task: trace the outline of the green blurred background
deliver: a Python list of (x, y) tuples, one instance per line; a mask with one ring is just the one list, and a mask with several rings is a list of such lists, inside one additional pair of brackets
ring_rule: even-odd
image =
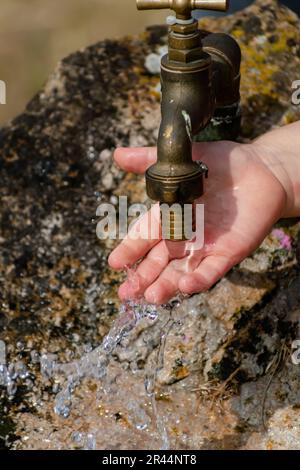
[[(41, 87), (49, 74), (59, 60), (71, 52), (105, 38), (113, 38), (144, 31), (146, 25), (164, 23), (166, 17), (169, 13), (165, 11), (149, 11), (139, 12), (136, 8), (136, 0), (0, 0), (0, 80), (6, 81), (7, 89), (7, 105), (0, 105), (0, 125), (4, 123), (22, 111), (27, 102)], [(249, 5), (252, 0), (231, 0), (231, 12)], [(283, 2), (300, 13), (300, 0), (280, 0)]]
[(112, 38), (142, 31), (146, 25), (165, 22), (166, 12), (137, 12), (135, 0), (0, 0), (0, 80), (6, 81), (7, 89), (7, 105), (0, 105), (0, 124), (2, 124), (23, 110), (25, 105), (41, 86), (58, 61), (71, 52), (107, 37)]

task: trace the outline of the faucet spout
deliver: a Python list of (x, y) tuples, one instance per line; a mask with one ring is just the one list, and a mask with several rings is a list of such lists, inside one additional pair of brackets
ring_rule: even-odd
[(146, 176), (147, 189), (149, 197), (162, 203), (172, 204), (177, 203), (183, 204), (192, 202), (203, 195), (203, 178), (207, 171), (192, 159), (192, 152), (193, 136), (206, 127), (210, 120), (214, 109), (214, 100), (211, 83), (211, 57), (202, 51), (201, 57), (198, 61), (191, 64), (186, 64), (182, 67), (174, 66), (166, 55), (163, 59), (161, 76), (162, 80), (162, 118), (158, 140), (158, 156), (157, 163), (148, 169)]
[[(193, 138), (208, 125), (212, 117), (215, 105), (215, 101), (212, 84), (212, 61), (211, 56), (202, 50), (201, 37), (196, 19), (186, 24), (177, 24), (173, 25), (169, 34), (169, 53), (162, 58), (161, 69), (162, 96), (161, 109), (162, 117), (157, 146), (158, 150), (158, 162), (147, 170), (146, 177), (147, 194), (152, 199), (171, 206), (178, 203), (181, 207), (181, 213), (185, 204), (190, 204), (203, 195), (204, 179), (207, 174), (207, 168), (193, 161), (192, 152)], [(175, 237), (173, 227), (169, 231), (165, 238), (173, 239)], [(177, 225), (183, 225), (181, 216)], [(181, 230), (180, 240), (184, 238)]]
[[(197, 22), (190, 14), (195, 7), (222, 10), (228, 9), (228, 0), (165, 0), (137, 0), (138, 7), (142, 9), (171, 7), (177, 15), (168, 33), (168, 54), (162, 58), (161, 67), (162, 98), (161, 105), (162, 117), (157, 145), (158, 155), (157, 162), (146, 171), (146, 184), (148, 196), (162, 205), (169, 207), (168, 231), (164, 230), (164, 222), (162, 219), (163, 238), (171, 240), (185, 240), (185, 218), (183, 211), (185, 204), (193, 204), (204, 194), (204, 179), (208, 173), (207, 167), (203, 164), (193, 161), (192, 150), (193, 142), (211, 125), (226, 130), (227, 122), (234, 122), (235, 133), (238, 133), (240, 117), (239, 106), (240, 64), (241, 56), (238, 44), (229, 36), (222, 34), (211, 34), (199, 31)], [(181, 212), (174, 209), (175, 205), (180, 208)], [(214, 131), (218, 137), (220, 132)]]

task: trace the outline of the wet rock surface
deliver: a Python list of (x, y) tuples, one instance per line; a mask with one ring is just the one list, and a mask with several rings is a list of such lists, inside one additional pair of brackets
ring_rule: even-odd
[[(100, 202), (116, 200), (116, 196), (126, 194), (135, 202), (146, 198), (142, 178), (124, 174), (112, 164), (112, 152), (115, 146), (155, 145), (159, 121), (159, 77), (154, 74), (153, 54), (159, 56), (166, 41), (166, 27), (152, 27), (142, 37), (100, 43), (69, 56), (60, 63), (40, 94), (31, 101), (24, 113), (0, 131), (0, 216), (0, 386), (0, 446), (21, 449), (95, 448), (100, 449), (161, 448), (194, 449), (299, 448), (300, 366), (292, 362), (293, 341), (300, 337), (299, 221), (282, 221), (257, 251), (208, 292), (160, 309), (154, 321), (141, 320), (116, 345), (108, 362), (105, 378), (83, 377), (72, 392), (70, 411), (65, 419), (54, 412), (55, 398), (63, 384), (51, 371), (55, 362), (70, 363), (98, 347), (120, 311), (116, 291), (123, 274), (109, 272), (106, 262), (113, 242), (100, 242), (95, 235), (96, 209)], [(242, 99), (244, 113), (242, 139), (250, 139), (273, 127), (300, 119), (300, 108), (291, 104), (292, 81), (300, 79), (300, 20), (295, 14), (271, 0), (259, 1), (245, 11), (224, 19), (205, 19), (200, 22), (203, 29), (228, 32), (237, 38), (243, 50)], [(149, 370), (155, 372), (149, 389)]]

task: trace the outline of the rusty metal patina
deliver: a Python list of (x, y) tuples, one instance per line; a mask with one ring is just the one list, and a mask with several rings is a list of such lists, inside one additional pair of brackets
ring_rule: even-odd
[(207, 10), (223, 11), (227, 11), (229, 7), (229, 0), (137, 0), (137, 7), (139, 10), (158, 9), (171, 9), (175, 11), (178, 18), (187, 19), (185, 18), (190, 18), (192, 10), (200, 9)]
[[(148, 196), (154, 200), (170, 206), (169, 229), (164, 231), (164, 238), (172, 240), (184, 240), (184, 205), (193, 203), (204, 194), (204, 179), (207, 175), (207, 167), (192, 161), (192, 145), (194, 140), (199, 140), (203, 132), (211, 123), (214, 117), (219, 128), (225, 131), (224, 121), (228, 138), (235, 139), (239, 131), (239, 100), (241, 52), (237, 42), (227, 34), (203, 32), (198, 29), (198, 23), (192, 16), (192, 9), (205, 9), (226, 11), (230, 2), (223, 0), (198, 1), (194, 0), (137, 0), (137, 9), (171, 8), (176, 14), (168, 35), (168, 53), (161, 60), (162, 101), (161, 106), (162, 118), (158, 140), (158, 162), (146, 171), (146, 184)], [(174, 203), (182, 207), (181, 215), (177, 216), (171, 207)]]

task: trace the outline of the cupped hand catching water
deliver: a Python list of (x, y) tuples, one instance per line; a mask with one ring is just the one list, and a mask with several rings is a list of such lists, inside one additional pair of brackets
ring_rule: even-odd
[[(181, 242), (169, 242), (162, 240), (152, 240), (128, 236), (109, 256), (109, 265), (115, 269), (123, 269), (127, 266), (132, 266), (139, 262), (136, 272), (138, 282), (124, 281), (119, 290), (120, 299), (144, 297), (149, 303), (163, 304), (178, 293), (191, 294), (207, 290), (213, 285), (233, 267), (258, 247), (278, 219), (285, 215), (288, 197), (283, 175), (282, 164), (268, 143), (276, 141), (276, 130), (271, 138), (261, 139), (251, 144), (239, 144), (231, 142), (223, 142), (194, 144), (193, 158), (204, 162), (209, 167), (209, 177), (205, 184), (205, 195), (196, 202), (204, 204), (205, 218), (205, 243), (203, 249), (186, 252)], [(156, 148), (121, 148), (115, 151), (115, 161), (124, 170), (137, 173), (144, 173), (148, 167), (156, 162)], [(139, 223), (143, 226), (147, 221), (145, 216)]]

